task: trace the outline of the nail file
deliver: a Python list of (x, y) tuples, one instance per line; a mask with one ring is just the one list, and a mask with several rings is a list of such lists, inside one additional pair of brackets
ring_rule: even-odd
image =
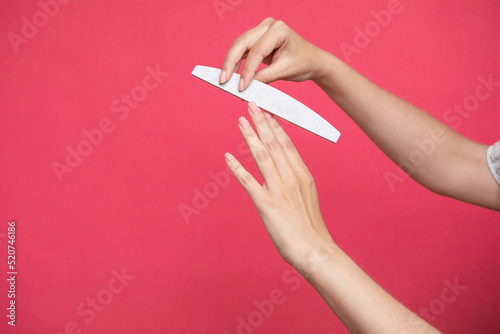
[(340, 132), (324, 119), (315, 112), (303, 104), (286, 94), (273, 87), (255, 80), (253, 80), (247, 88), (241, 92), (238, 89), (238, 84), (241, 76), (235, 72), (230, 80), (223, 84), (219, 84), (219, 79), (221, 70), (216, 68), (198, 65), (192, 70), (192, 75), (223, 90), (248, 102), (253, 101), (260, 107), (277, 116), (290, 122), (334, 143), (336, 143), (340, 136)]

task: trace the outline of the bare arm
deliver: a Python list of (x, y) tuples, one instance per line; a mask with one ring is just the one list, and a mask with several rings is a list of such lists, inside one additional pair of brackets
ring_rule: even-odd
[[(500, 211), (500, 189), (490, 173), (486, 161), (486, 146), (467, 139), (416, 107), (378, 87), (332, 55), (307, 42), (282, 22), (269, 18), (237, 38), (227, 54), (222, 67), (220, 82), (226, 82), (246, 58), (241, 75), (240, 90), (244, 90), (253, 79), (268, 83), (280, 79), (296, 81), (313, 80), (349, 115), (383, 152), (399, 165), (405, 166), (411, 177), (432, 191), (464, 201)], [(314, 181), (295, 148), (275, 118), (250, 104), (250, 116), (256, 128), (256, 134), (246, 119), (240, 118), (240, 129), (264, 179), (262, 187), (231, 154), (225, 154), (228, 166), (252, 199), (271, 239), (284, 260), (294, 267), (318, 292), (333, 311), (352, 333), (439, 333), (434, 328), (423, 321), (394, 299), (363, 272), (332, 240), (321, 217)], [(411, 154), (434, 142), (434, 150), (416, 163)], [(256, 72), (261, 62), (270, 66)]]
[(432, 191), (459, 200), (500, 211), (500, 188), (492, 176), (486, 162), (487, 146), (468, 139), (420, 109), (377, 86), (335, 57), (324, 51), (323, 56), (324, 72), (314, 80), (330, 97), (370, 138), (385, 154), (420, 184)]
[(245, 118), (239, 118), (239, 127), (265, 183), (260, 185), (231, 154), (226, 153), (226, 160), (229, 168), (250, 196), (261, 218), (272, 241), (283, 259), (291, 265), (315, 288), (331, 309), (352, 333), (396, 334), (408, 333), (440, 333), (393, 298), (365, 274), (332, 240), (321, 216), (316, 188), (312, 177), (293, 144), (276, 119), (268, 113), (262, 111), (253, 103), (249, 103), (249, 113), (256, 129), (256, 133)]
[(321, 296), (331, 309), (348, 329), (352, 333), (392, 333), (396, 334), (411, 333), (427, 334), (440, 332), (406, 308), (385, 291), (365, 273), (337, 246), (333, 245), (328, 252), (318, 249), (308, 259), (305, 272), (298, 269), (302, 274)]
[[(303, 39), (283, 22), (268, 18), (256, 27), (246, 32), (238, 38), (228, 52), (222, 67), (221, 83), (229, 80), (231, 74), (238, 70), (244, 58), (247, 58), (241, 73), (242, 79), (240, 90), (246, 88), (252, 79), (268, 83), (280, 79), (296, 81), (312, 80), (327, 93), (385, 154), (420, 184), (432, 191), (453, 198), (495, 210), (500, 211), (500, 188), (490, 173), (486, 161), (487, 146), (468, 139), (418, 108), (386, 91), (374, 84), (331, 54), (314, 46)], [(256, 72), (261, 62), (270, 66)]]

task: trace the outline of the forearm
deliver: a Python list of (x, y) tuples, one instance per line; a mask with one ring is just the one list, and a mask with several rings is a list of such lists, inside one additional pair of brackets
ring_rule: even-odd
[[(432, 180), (425, 180), (434, 173), (429, 173), (443, 156), (447, 156), (451, 145), (457, 141), (467, 143), (466, 139), (425, 112), (374, 84), (334, 56), (327, 54), (325, 58), (326, 67), (323, 75), (316, 82), (329, 96), (371, 139), (391, 160), (409, 170), (414, 169), (410, 176), (418, 180), (433, 184)], [(417, 143), (430, 139), (432, 140), (433, 132), (439, 134), (437, 140), (442, 142), (437, 145), (433, 158), (438, 159), (424, 159), (418, 166), (410, 160), (409, 153), (419, 149)]]
[(499, 188), (492, 180), (485, 162), (486, 146), (469, 140), (425, 112), (409, 103), (377, 86), (331, 54), (324, 52), (322, 61), (325, 65), (324, 70), (314, 81), (356, 123), (383, 152), (414, 179), (425, 187), (435, 192), (467, 202), (498, 209), (498, 196), (492, 196)]
[(301, 265), (298, 265), (296, 269), (316, 290), (351, 333), (398, 333), (439, 333), (439, 332), (406, 308), (381, 288), (350, 259), (340, 248), (333, 244), (329, 247), (314, 251)]

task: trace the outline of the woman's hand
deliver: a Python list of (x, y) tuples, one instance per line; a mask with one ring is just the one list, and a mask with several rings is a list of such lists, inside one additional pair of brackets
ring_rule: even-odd
[[(267, 18), (257, 26), (238, 37), (229, 50), (223, 63), (220, 78), (220, 84), (227, 82), (233, 73), (238, 71), (244, 58), (247, 58), (240, 76), (239, 91), (245, 90), (253, 78), (266, 84), (280, 79), (294, 81), (303, 81), (316, 78), (322, 71), (322, 65), (326, 64), (321, 59), (326, 52), (309, 43), (296, 33), (283, 22)], [(269, 66), (255, 73), (262, 62)]]
[(226, 153), (225, 158), (231, 171), (250, 196), (258, 212), (273, 243), (284, 260), (296, 268), (299, 272), (307, 269), (307, 262), (311, 260), (311, 256), (317, 256), (320, 249), (322, 253), (335, 246), (323, 221), (320, 211), (317, 193), (313, 178), (290, 139), (274, 116), (269, 113), (260, 110), (256, 104), (252, 102), (248, 105), (251, 119), (256, 128), (257, 134), (244, 117), (239, 117), (239, 127), (261, 174), (264, 180), (262, 187), (248, 171), (230, 154)]
[(282, 258), (295, 268), (316, 290), (333, 311), (352, 333), (430, 333), (434, 334), (439, 332), (412, 313), (388, 294), (362, 271), (332, 240), (323, 221), (319, 207), (317, 194), (313, 179), (290, 139), (283, 130), (279, 123), (271, 114), (261, 111), (252, 101), (249, 105), (250, 117), (257, 130), (257, 134), (243, 116), (239, 118), (239, 127), (264, 180), (262, 187), (248, 171), (229, 153), (225, 154), (228, 166), (237, 179), (251, 197), (270, 237)]

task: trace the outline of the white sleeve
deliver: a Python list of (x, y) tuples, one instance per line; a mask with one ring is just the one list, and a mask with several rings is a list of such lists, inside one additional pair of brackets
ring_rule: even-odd
[(499, 185), (500, 185), (500, 140), (493, 145), (488, 148), (487, 153), (487, 160), (489, 168), (493, 176)]

